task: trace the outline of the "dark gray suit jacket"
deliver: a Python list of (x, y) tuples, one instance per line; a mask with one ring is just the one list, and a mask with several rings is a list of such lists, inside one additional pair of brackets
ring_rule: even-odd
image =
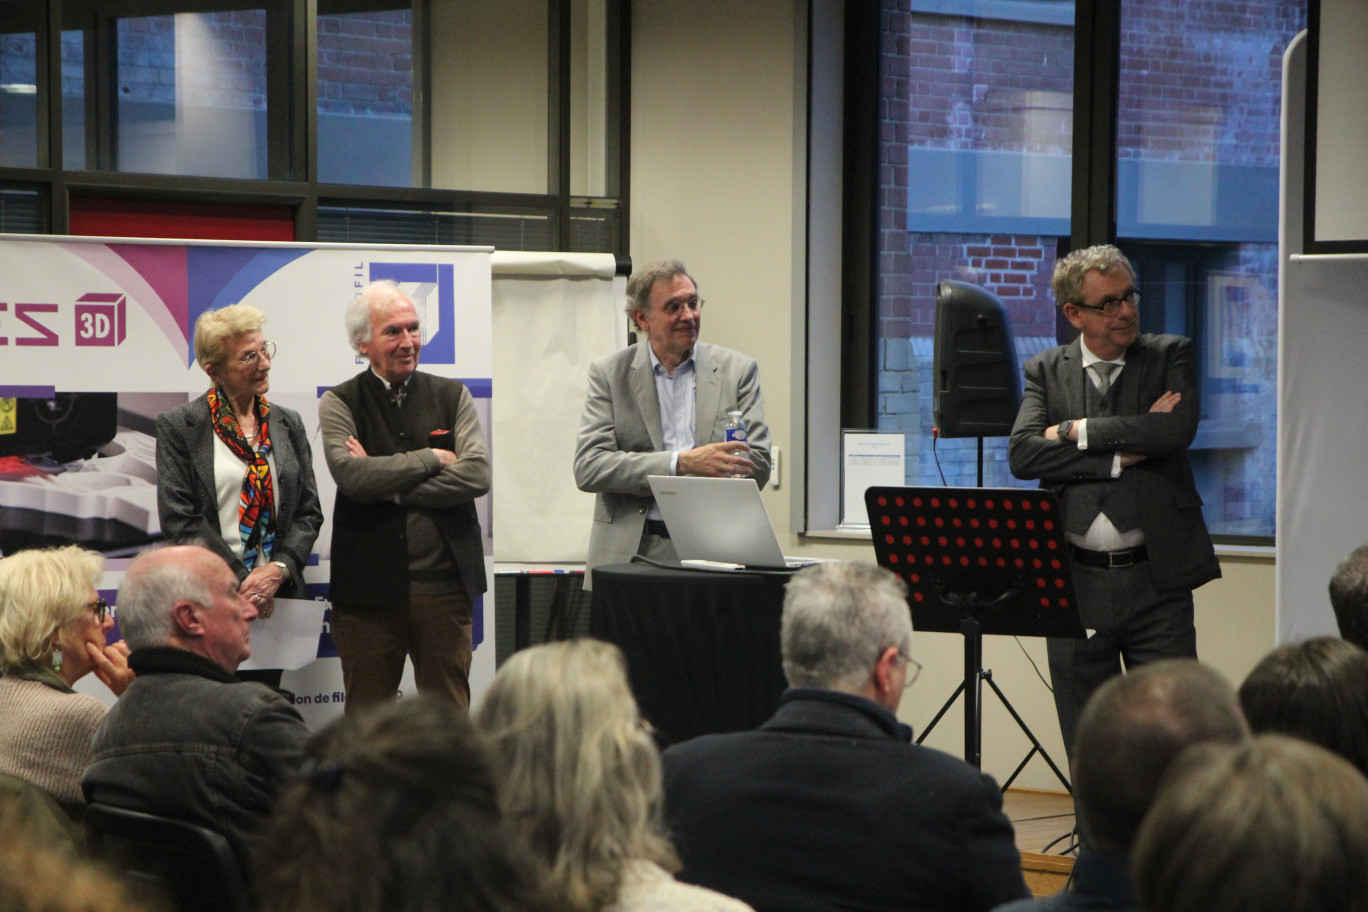
[[(1026, 363), (1023, 401), (1008, 445), (1011, 470), (1020, 479), (1037, 479), (1060, 499), (1067, 525), (1070, 515), (1070, 492), (1079, 485), (1098, 483), (1134, 486), (1149, 557), (1148, 561), (1155, 584), (1162, 589), (1192, 589), (1222, 575), (1201, 510), (1201, 503), (1186, 452), (1196, 433), (1200, 411), (1190, 340), (1183, 336), (1144, 334), (1127, 350), (1125, 368), (1115, 377), (1113, 392), (1117, 417), (1087, 417), (1088, 450), (1082, 451), (1074, 444), (1044, 439), (1043, 431), (1065, 419), (1087, 418), (1085, 378), (1080, 340), (1042, 352)], [(1115, 452), (1142, 454), (1149, 458), (1123, 470), (1117, 479), (1110, 477)], [(1150, 406), (1168, 390), (1181, 393), (1183, 399), (1170, 413), (1149, 413)]]
[[(242, 561), (235, 557), (221, 536), (214, 481), (213, 428), (205, 395), (160, 414), (156, 423), (156, 462), (158, 473), (158, 509), (163, 535), (172, 542), (201, 537), (209, 549), (224, 558), (241, 581), (249, 573)], [(275, 468), (273, 479), (277, 501), (276, 542), (272, 558), (286, 563), (290, 569), (289, 579), (279, 593), (283, 597), (303, 597), (302, 570), (311, 552), (323, 520), (313, 469), (311, 451), (303, 421), (297, 412), (272, 403), (269, 421)]]
[[(595, 565), (627, 562), (637, 551), (647, 511), (653, 502), (647, 476), (670, 474), (670, 453), (663, 450), (659, 405), (647, 344), (643, 341), (594, 362), (590, 367), (587, 398), (581, 422), (574, 464), (574, 477), (580, 490), (597, 494), (586, 568), (586, 583)], [(700, 445), (723, 441), (729, 411), (742, 410), (757, 485), (763, 487), (770, 475), (769, 438), (756, 362), (742, 353), (699, 342), (695, 347), (696, 387), (695, 444)]]
[(667, 818), (684, 866), (678, 878), (739, 898), (759, 912), (834, 912), (840, 910), (903, 912), (984, 912), (1002, 903), (1027, 896), (1012, 826), (1002, 811), (1002, 797), (994, 781), (958, 758), (911, 743), (911, 730), (884, 707), (855, 695), (808, 688), (789, 688), (774, 715), (757, 730), (703, 736), (670, 747), (662, 755)]

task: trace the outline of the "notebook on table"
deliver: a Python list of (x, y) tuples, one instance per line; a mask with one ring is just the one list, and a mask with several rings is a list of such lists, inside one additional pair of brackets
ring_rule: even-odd
[(783, 554), (754, 480), (747, 478), (711, 478), (691, 476), (650, 476), (648, 480), (678, 556), (684, 564), (761, 569), (794, 569), (816, 563), (817, 559), (787, 557)]

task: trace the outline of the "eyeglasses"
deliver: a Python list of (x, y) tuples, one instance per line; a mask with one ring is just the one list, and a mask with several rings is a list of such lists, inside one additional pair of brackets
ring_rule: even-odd
[(238, 363), (245, 366), (254, 366), (258, 361), (259, 357), (265, 357), (266, 360), (273, 360), (277, 351), (277, 344), (269, 341), (263, 344), (260, 350), (249, 351), (236, 360)]
[(97, 619), (100, 623), (104, 622), (108, 614), (108, 602), (103, 598), (99, 598), (94, 601), (87, 604), (85, 607), (94, 613)]
[(664, 302), (661, 306), (662, 312), (670, 316), (674, 316), (687, 307), (695, 312), (700, 312), (705, 303), (700, 297), (694, 296), (684, 299), (675, 299)]
[(1117, 298), (1109, 298), (1096, 305), (1086, 304), (1079, 302), (1073, 302), (1076, 307), (1101, 313), (1108, 317), (1114, 316), (1120, 312), (1123, 304), (1127, 304), (1133, 308), (1138, 309), (1140, 301), (1140, 293), (1133, 288), (1129, 293)]
[(905, 663), (906, 668), (910, 670), (910, 675), (905, 673), (904, 690), (909, 689), (915, 682), (919, 676), (922, 670), (922, 665), (918, 662), (900, 650), (898, 650), (898, 655)]

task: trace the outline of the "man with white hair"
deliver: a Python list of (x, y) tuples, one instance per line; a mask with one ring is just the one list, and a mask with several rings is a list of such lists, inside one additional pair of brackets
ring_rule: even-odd
[(393, 281), (379, 281), (366, 286), (346, 311), (346, 328), (355, 351), (369, 360), (369, 368), (323, 394), (318, 408), (326, 462), (337, 487), (332, 527), (330, 595), (333, 607), (332, 633), (341, 660), (348, 712), (395, 698), (407, 656), (412, 658), (417, 690), (447, 696), (464, 708), (469, 705), (474, 603), (486, 589), (483, 539), (474, 501), (491, 488), (490, 456), (471, 392), (461, 381), (418, 371), (422, 323), (413, 303)]
[(684, 866), (679, 878), (734, 896), (760, 910), (908, 909), (977, 912), (1027, 895), (1011, 824), (1003, 814), (1001, 794), (993, 780), (955, 757), (911, 743), (912, 731), (895, 717), (902, 695), (920, 669), (909, 656), (912, 630), (904, 583), (888, 571), (863, 562), (829, 562), (800, 571), (787, 586), (781, 626), (783, 665), (789, 684), (776, 713), (756, 731), (703, 736), (672, 747), (663, 754), (667, 814)]
[(223, 559), (204, 547), (189, 545), (152, 549), (134, 559), (119, 590), (117, 619), (130, 650), (129, 665), (137, 675), (96, 731), (91, 745), (95, 759), (84, 773), (82, 787), (87, 801), (187, 821), (224, 834), (245, 864), (248, 860), (279, 788), (297, 766), (310, 733), (288, 698), (262, 684), (238, 681), (233, 672), (251, 653), (249, 624), (259, 616), (255, 605), (240, 592), (236, 574)]

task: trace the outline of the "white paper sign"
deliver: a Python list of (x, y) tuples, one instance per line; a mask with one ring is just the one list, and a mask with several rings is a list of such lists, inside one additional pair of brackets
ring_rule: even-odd
[(905, 471), (905, 440), (903, 434), (887, 433), (870, 433), (847, 431), (842, 436), (842, 465), (843, 489), (841, 527), (868, 527), (869, 521), (865, 503), (865, 490), (872, 486), (902, 486), (906, 484)]
[(318, 657), (320, 636), (328, 603), (320, 600), (290, 599), (276, 598), (272, 616), (268, 618), (259, 617), (250, 624), (251, 656), (238, 667), (242, 670), (275, 669), (296, 670), (312, 662)]

